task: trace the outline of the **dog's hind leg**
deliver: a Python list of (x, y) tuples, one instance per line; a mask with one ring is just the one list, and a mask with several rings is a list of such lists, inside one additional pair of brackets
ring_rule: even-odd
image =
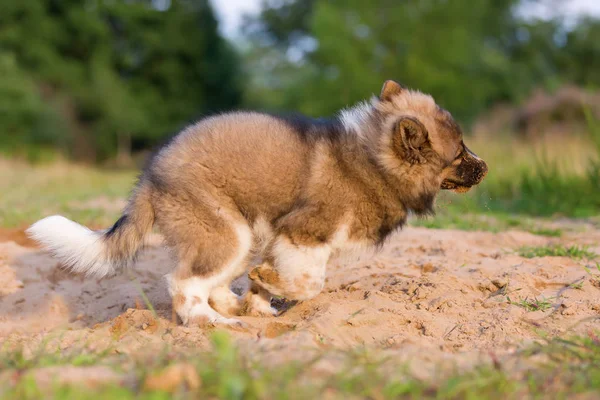
[(184, 324), (188, 325), (197, 324), (203, 325), (212, 324), (241, 325), (241, 322), (235, 319), (226, 317), (220, 314), (210, 306), (209, 301), (211, 290), (214, 286), (214, 281), (210, 279), (206, 279), (199, 277), (193, 277), (186, 279), (179, 279), (173, 274), (169, 274), (167, 278), (169, 285), (169, 290), (173, 299), (173, 306), (176, 312)]
[(212, 307), (211, 303), (220, 310), (228, 309), (227, 305), (235, 305), (235, 295), (232, 291), (230, 297), (228, 293), (231, 281), (246, 270), (252, 239), (250, 227), (241, 216), (232, 216), (219, 208), (216, 212), (196, 206), (195, 213), (186, 213), (186, 219), (172, 219), (165, 222), (166, 227), (161, 227), (169, 244), (175, 248), (179, 262), (175, 271), (167, 276), (169, 291), (173, 299), (173, 307), (184, 324), (209, 323), (213, 324), (242, 325), (239, 320), (225, 317)]
[(217, 287), (212, 290), (209, 296), (209, 305), (214, 309), (221, 313), (229, 315), (239, 315), (240, 312), (243, 305), (243, 299), (232, 291), (229, 282), (228, 284)]
[(269, 259), (256, 267), (249, 273), (249, 278), (255, 283), (273, 294), (285, 297), (291, 300), (306, 300), (314, 297), (322, 291), (325, 281), (326, 265), (331, 253), (330, 245), (306, 246), (293, 244), (287, 237), (280, 236), (276, 239)]
[(279, 312), (271, 306), (272, 294), (260, 286), (255, 282), (251, 282), (250, 287), (244, 298), (244, 302), (241, 314), (255, 316), (274, 316)]

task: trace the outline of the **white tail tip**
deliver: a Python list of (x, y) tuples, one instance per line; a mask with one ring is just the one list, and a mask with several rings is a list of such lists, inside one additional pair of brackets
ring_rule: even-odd
[(27, 234), (42, 245), (66, 266), (76, 273), (82, 273), (86, 275), (101, 278), (115, 273), (115, 268), (107, 259), (102, 234), (91, 230), (64, 217), (56, 215), (40, 220), (27, 229)]

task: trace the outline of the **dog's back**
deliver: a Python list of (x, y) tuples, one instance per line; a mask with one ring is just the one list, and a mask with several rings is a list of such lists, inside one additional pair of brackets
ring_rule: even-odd
[(186, 129), (159, 152), (145, 172), (143, 179), (148, 180), (159, 192), (188, 201), (218, 201), (221, 207), (235, 207), (251, 222), (260, 216), (269, 220), (289, 209), (299, 196), (303, 180), (310, 170), (310, 158), (314, 151), (315, 141), (307, 140), (285, 120), (265, 114), (240, 112), (227, 114), (208, 118)]

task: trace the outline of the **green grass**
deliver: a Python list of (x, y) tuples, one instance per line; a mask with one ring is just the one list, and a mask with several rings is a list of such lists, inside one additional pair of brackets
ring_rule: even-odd
[(519, 255), (526, 258), (545, 257), (567, 257), (575, 259), (593, 259), (597, 257), (597, 254), (591, 251), (585, 246), (580, 246), (574, 245), (570, 246), (556, 245), (551, 246), (523, 247), (518, 250)]
[(600, 170), (591, 167), (588, 174), (580, 176), (561, 171), (557, 164), (549, 161), (540, 161), (535, 168), (520, 171), (516, 176), (503, 178), (497, 181), (482, 185), (481, 191), (489, 198), (484, 204), (479, 204), (480, 208), (509, 211), (528, 215), (545, 216), (560, 215), (574, 217), (586, 217), (596, 215), (600, 209), (600, 198), (596, 194), (600, 185)]
[(579, 283), (574, 283), (569, 285), (568, 287), (572, 289), (578, 290), (582, 290), (583, 288), (583, 282), (577, 282)]
[(563, 233), (564, 232), (560, 229), (556, 229), (548, 228), (539, 227), (541, 228), (534, 228), (528, 229), (529, 232), (536, 235), (550, 237), (561, 237)]
[[(501, 231), (512, 228), (526, 230), (538, 235), (557, 237), (561, 235), (561, 230), (537, 226), (524, 216), (547, 217), (561, 216), (586, 218), (600, 214), (600, 123), (588, 112), (586, 134), (569, 133), (561, 136), (529, 140), (518, 139), (514, 136), (466, 137), (466, 142), (489, 164), (489, 174), (481, 184), (466, 194), (443, 193), (438, 204), (438, 217), (413, 223), (424, 227), (470, 230)], [(0, 158), (0, 227), (21, 227), (51, 213), (61, 213), (82, 223), (103, 226), (112, 223), (118, 212), (100, 207), (82, 207), (77, 204), (102, 196), (112, 199), (126, 197), (133, 184), (137, 171), (125, 171), (105, 170), (61, 162), (33, 165)], [(41, 160), (51, 159), (50, 155), (43, 153)]]
[(60, 352), (54, 351), (49, 351), (42, 345), (35, 353), (27, 356), (22, 350), (13, 351), (9, 354), (5, 354), (0, 359), (0, 370), (12, 369), (17, 370), (27, 370), (27, 369), (59, 365), (88, 366), (98, 364), (108, 356), (110, 352), (104, 352), (95, 353), (87, 352), (83, 349), (78, 347), (65, 351)]
[(599, 273), (593, 273), (592, 271), (592, 267), (588, 267), (588, 266), (584, 267), (585, 270), (589, 276), (590, 281), (592, 285), (600, 289), (600, 265), (599, 261), (595, 263), (595, 268)]
[(521, 299), (517, 301), (513, 301), (507, 296), (507, 300), (509, 304), (518, 306), (523, 308), (530, 312), (537, 311), (545, 311), (553, 307), (551, 300), (554, 298), (545, 298), (539, 299), (534, 297), (533, 299), (527, 298)]
[[(43, 364), (39, 358), (26, 362), (13, 353), (6, 353), (0, 357), (3, 374), (14, 378), (0, 380), (0, 398), (7, 400), (48, 398), (59, 399), (165, 399), (169, 398), (190, 399), (194, 398), (231, 399), (313, 399), (317, 398), (340, 399), (473, 399), (536, 398), (541, 397), (564, 398), (580, 394), (591, 394), (600, 390), (600, 340), (595, 332), (590, 332), (588, 336), (563, 339), (544, 339), (514, 354), (506, 364), (493, 357), (492, 364), (478, 365), (463, 373), (448, 371), (432, 375), (431, 379), (420, 379), (412, 375), (407, 367), (394, 362), (394, 358), (367, 349), (344, 352), (326, 350), (307, 362), (285, 362), (274, 367), (265, 364), (256, 357), (248, 357), (241, 353), (226, 334), (216, 333), (213, 337), (213, 348), (212, 352), (178, 354), (167, 350), (139, 359), (134, 356), (106, 354), (93, 362), (109, 367), (126, 378), (121, 384), (100, 385), (92, 390), (76, 383), (39, 388), (32, 372), (46, 365), (72, 365), (73, 359), (57, 353), (47, 357)], [(170, 366), (184, 363), (192, 366), (194, 384), (184, 377), (169, 378), (164, 372)], [(170, 383), (172, 393), (150, 388), (145, 383), (151, 376)], [(327, 371), (317, 367), (317, 363), (328, 357), (343, 361), (337, 369)]]

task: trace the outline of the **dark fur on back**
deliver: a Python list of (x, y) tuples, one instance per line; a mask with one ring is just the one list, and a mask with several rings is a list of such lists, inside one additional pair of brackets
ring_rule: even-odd
[(303, 141), (317, 142), (320, 139), (325, 139), (334, 142), (338, 142), (344, 131), (343, 125), (338, 117), (318, 118), (313, 118), (297, 113), (288, 113), (290, 114), (274, 115), (270, 115), (287, 124)]
[(126, 214), (121, 216), (105, 234), (105, 237), (108, 238), (114, 236), (127, 221), (128, 217)]

